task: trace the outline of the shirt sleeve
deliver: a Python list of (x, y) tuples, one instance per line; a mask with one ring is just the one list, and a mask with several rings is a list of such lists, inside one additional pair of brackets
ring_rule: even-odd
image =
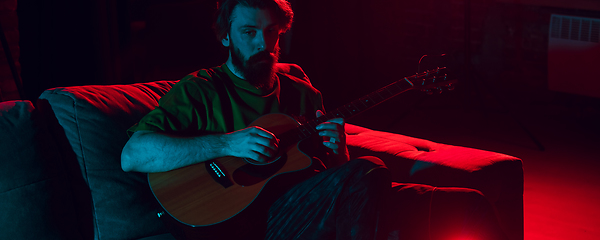
[(159, 106), (146, 115), (136, 124), (127, 130), (129, 137), (135, 132), (143, 130), (159, 132), (194, 131), (202, 130), (206, 117), (202, 117), (206, 114), (204, 102), (205, 96), (202, 90), (195, 81), (189, 78), (184, 78), (178, 83), (164, 96), (159, 101)]

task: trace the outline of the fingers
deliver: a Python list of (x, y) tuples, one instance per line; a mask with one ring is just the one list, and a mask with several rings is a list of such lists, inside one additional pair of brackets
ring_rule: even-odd
[(247, 152), (244, 158), (261, 163), (266, 163), (268, 162), (276, 156), (276, 151), (266, 148), (261, 149), (263, 150), (259, 150)]
[[(329, 120), (326, 122), (320, 124), (315, 128), (319, 131), (319, 135), (324, 137), (328, 137), (328, 141), (323, 141), (323, 145), (331, 149), (336, 155), (340, 146), (345, 144), (345, 133), (344, 126), (345, 122), (343, 118), (335, 118)], [(316, 116), (319, 117), (323, 116), (323, 112), (319, 110), (316, 112)]]
[(233, 150), (232, 151), (231, 155), (237, 157), (250, 159), (262, 163), (266, 162), (277, 155), (279, 139), (272, 133), (260, 127), (249, 127), (232, 133), (232, 139), (230, 145)]
[(266, 162), (277, 154), (278, 149), (279, 139), (272, 133), (260, 127), (253, 127), (251, 131), (255, 138), (252, 139), (255, 141), (251, 146), (251, 150), (253, 154), (251, 153), (249, 158), (259, 162)]
[(320, 130), (318, 134), (323, 137), (328, 137), (335, 140), (332, 141), (336, 142), (334, 141), (340, 142), (341, 139), (340, 132), (336, 130)]
[(344, 119), (342, 118), (336, 118), (320, 124), (315, 128), (319, 131), (319, 135), (332, 138), (336, 138), (339, 142), (341, 134), (345, 134), (344, 125)]
[(272, 133), (260, 127), (256, 126), (257, 127), (253, 127), (249, 128), (251, 132), (252, 133), (257, 135), (266, 139), (272, 140), (276, 140), (278, 141), (277, 137)]

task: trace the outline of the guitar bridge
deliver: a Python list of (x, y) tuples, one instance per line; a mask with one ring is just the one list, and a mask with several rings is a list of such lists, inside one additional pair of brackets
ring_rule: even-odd
[(214, 161), (206, 161), (205, 164), (206, 169), (209, 174), (216, 182), (220, 184), (225, 188), (227, 188), (233, 185), (233, 184), (218, 164), (218, 162)]

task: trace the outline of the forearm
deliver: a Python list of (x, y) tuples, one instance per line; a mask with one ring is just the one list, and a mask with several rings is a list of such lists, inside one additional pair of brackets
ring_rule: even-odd
[(136, 132), (124, 147), (121, 158), (121, 163), (123, 171), (148, 172), (163, 172), (194, 164), (220, 157), (226, 156), (226, 149), (227, 142), (224, 138), (225, 134), (206, 135), (191, 137), (183, 137), (168, 135), (163, 133), (151, 132)]

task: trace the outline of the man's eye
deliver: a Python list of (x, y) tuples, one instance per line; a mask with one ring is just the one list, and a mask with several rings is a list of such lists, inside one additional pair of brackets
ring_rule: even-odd
[(244, 34), (248, 35), (252, 35), (255, 34), (256, 31), (245, 31)]

